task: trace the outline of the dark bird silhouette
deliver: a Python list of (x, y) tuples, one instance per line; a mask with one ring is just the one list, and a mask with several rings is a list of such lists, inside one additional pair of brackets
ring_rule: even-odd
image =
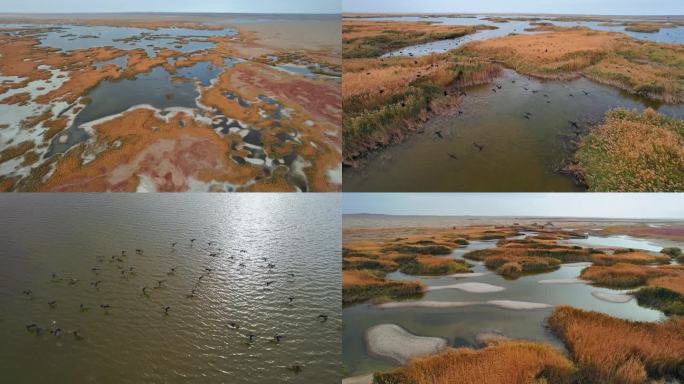
[(448, 152), (448, 156), (452, 159), (455, 160), (459, 160), (459, 159), (455, 154), (450, 152), (449, 154)]
[(136, 254), (140, 255), (144, 252), (140, 249), (136, 249), (135, 252), (136, 250)]
[(146, 296), (147, 296), (147, 292), (146, 292), (148, 288), (149, 287), (145, 286), (142, 289), (142, 294)]
[(267, 281), (265, 284), (267, 285), (265, 286), (269, 286), (275, 282), (273, 281)]
[(300, 373), (302, 369), (302, 366), (298, 364), (294, 364), (292, 365), (287, 367), (287, 369), (291, 371), (296, 374)]
[(583, 93), (586, 95), (589, 95), (591, 93), (589, 92), (588, 92), (584, 90), (583, 89)]
[(32, 323), (25, 326), (25, 327), (28, 332), (33, 332), (34, 329), (38, 327), (37, 326), (35, 323)]
[(97, 276), (99, 273), (100, 269), (98, 268), (91, 268), (91, 271), (95, 273)]
[(98, 280), (99, 281), (91, 282), (90, 284), (97, 289), (99, 285), (102, 281)]
[(169, 306), (164, 306), (166, 307), (162, 307), (163, 312), (164, 310), (165, 315), (166, 315), (170, 314), (168, 313), (171, 307)]
[(496, 93), (497, 92), (495, 88), (492, 88), (491, 90)]
[(176, 248), (175, 247), (177, 243), (178, 242), (175, 242), (171, 244), (172, 248)]
[(22, 293), (23, 295), (30, 296), (32, 295), (32, 291), (30, 289), (28, 290), (23, 290)]
[(287, 274), (291, 277), (295, 277), (295, 274), (293, 273), (289, 273)]
[(579, 130), (579, 127), (577, 123), (578, 122), (573, 121), (569, 121), (570, 125), (575, 128), (578, 128)]
[(157, 283), (158, 284), (157, 287), (160, 287), (158, 288), (162, 287), (162, 285), (167, 281), (165, 280), (158, 280)]
[(480, 153), (483, 150), (485, 146), (477, 143), (475, 142), (473, 142), (473, 146), (475, 146), (479, 151)]
[(71, 331), (72, 335), (73, 335), (75, 340), (83, 340), (83, 337), (80, 335), (79, 330), (75, 330)]
[(234, 329), (239, 329), (239, 324), (233, 321), (231, 321), (228, 323), (229, 327), (230, 327)]
[(52, 300), (54, 301), (51, 301), (47, 303), (50, 307), (52, 309), (53, 307), (54, 309), (56, 305), (56, 301)]
[(100, 307), (101, 308), (105, 310), (105, 312), (110, 308), (112, 307), (108, 304), (101, 304)]
[(250, 334), (246, 335), (249, 337), (249, 342), (251, 343), (255, 340), (253, 339), (257, 336), (254, 334)]
[(322, 322), (326, 322), (328, 320), (328, 316), (324, 314), (319, 314), (317, 318), (318, 320)]
[(274, 342), (277, 344), (279, 344), (281, 340), (284, 337), (280, 335), (274, 335)]
[(530, 116), (528, 115), (524, 115), (524, 119), (525, 118), (529, 120), (530, 118)]
[(193, 243), (197, 240), (194, 238), (189, 240), (191, 241), (189, 242)]
[(496, 88), (499, 89), (503, 88), (502, 87), (502, 85), (496, 84)]
[(574, 95), (573, 94), (569, 94), (570, 97), (574, 97)]
[(167, 275), (171, 275), (175, 274), (175, 268), (171, 268), (169, 271), (168, 273), (167, 271)]
[(292, 304), (294, 299), (294, 297), (288, 297), (289, 303), (290, 304)]
[(438, 138), (442, 139), (444, 138), (441, 132), (442, 131), (437, 131), (434, 133)]
[(458, 114), (461, 115), (463, 114), (463, 111), (462, 110), (458, 110)]
[(267, 265), (269, 269), (270, 267), (271, 269), (276, 267), (276, 265), (271, 263), (270, 263)]

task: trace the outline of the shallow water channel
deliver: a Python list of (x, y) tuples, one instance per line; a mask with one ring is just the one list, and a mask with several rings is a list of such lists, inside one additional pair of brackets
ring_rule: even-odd
[[(404, 307), (382, 309), (371, 304), (360, 304), (344, 308), (343, 313), (343, 358), (345, 373), (351, 376), (388, 369), (397, 365), (393, 361), (367, 354), (365, 342), (365, 331), (375, 325), (390, 323), (399, 325), (414, 335), (445, 338), (450, 346), (481, 347), (475, 336), (481, 333), (497, 333), (510, 338), (549, 342), (563, 349), (563, 344), (544, 325), (545, 320), (552, 312), (553, 308), (516, 310), (487, 305), (475, 305), (455, 308)], [(524, 276), (516, 280), (509, 280), (490, 272), (479, 262), (467, 261), (474, 265), (475, 277), (419, 277), (406, 275), (399, 272), (388, 274), (388, 278), (397, 279), (419, 280), (431, 287), (471, 282), (490, 284), (505, 289), (499, 292), (483, 293), (466, 292), (458, 289), (444, 289), (427, 292), (419, 301), (458, 302), (482, 302), (492, 300), (514, 300), (554, 305), (570, 305), (582, 309), (598, 311), (620, 318), (643, 321), (656, 321), (666, 318), (661, 312), (639, 306), (634, 299), (624, 303), (617, 303), (601, 300), (593, 296), (591, 292), (622, 293), (626, 291), (595, 287), (584, 283), (548, 283), (543, 280), (571, 279), (579, 277), (580, 271), (590, 263), (577, 263), (565, 264), (559, 269), (553, 272)], [(619, 236), (601, 237), (592, 236), (589, 240), (595, 247), (633, 247), (635, 241), (647, 240)], [(461, 258), (464, 253), (477, 249), (494, 248), (497, 240), (487, 241), (473, 241), (465, 248), (457, 249), (448, 257)], [(479, 277), (477, 273), (487, 273)], [(657, 240), (651, 245), (656, 246)]]
[[(530, 34), (539, 32), (525, 30), (536, 27), (530, 21), (516, 20), (516, 17), (524, 17), (524, 15), (518, 15), (511, 17), (509, 22), (499, 23), (483, 19), (487, 16), (480, 15), (476, 17), (433, 17), (399, 16), (366, 18), (362, 20), (376, 21), (428, 22), (447, 25), (461, 25), (465, 26), (484, 25), (497, 27), (497, 29), (481, 30), (475, 33), (458, 38), (431, 42), (403, 48), (387, 54), (386, 56), (403, 56), (407, 55), (420, 56), (438, 52), (443, 52), (455, 48), (471, 41), (484, 40), (514, 34)], [(556, 21), (541, 17), (540, 22), (546, 22), (563, 27), (586, 27), (596, 30), (624, 33), (636, 39), (668, 43), (684, 44), (684, 26), (673, 28), (662, 28), (656, 33), (646, 33), (626, 31), (625, 26), (613, 25), (600, 25), (604, 22), (592, 21)]]
[(542, 81), (521, 75), (511, 69), (506, 71), (491, 84), (468, 89), (459, 110), (447, 115), (435, 117), (427, 123), (423, 132), (411, 135), (405, 142), (369, 154), (367, 161), (356, 169), (348, 168), (344, 170), (344, 191), (583, 191), (572, 178), (557, 171), (565, 158), (571, 154), (570, 143), (578, 138), (579, 132), (601, 122), (607, 110), (618, 107), (642, 110), (646, 107), (652, 107), (660, 112), (680, 118), (684, 117), (684, 106), (663, 105), (581, 78), (571, 81)]

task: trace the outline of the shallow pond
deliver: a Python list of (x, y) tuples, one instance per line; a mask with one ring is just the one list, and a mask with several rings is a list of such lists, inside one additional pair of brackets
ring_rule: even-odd
[(51, 150), (44, 156), (48, 157), (56, 153), (64, 152), (72, 146), (85, 140), (89, 137), (88, 133), (79, 127), (85, 123), (123, 112), (134, 106), (147, 104), (159, 109), (175, 107), (197, 108), (196, 99), (199, 95), (195, 79), (206, 85), (225, 68), (214, 66), (206, 62), (201, 62), (190, 67), (179, 68), (176, 74), (171, 74), (162, 67), (155, 67), (149, 72), (137, 75), (131, 79), (107, 80), (103, 81), (85, 95), (90, 101), (86, 107), (78, 113), (71, 127), (60, 134), (60, 138), (66, 135), (67, 139), (55, 140), (51, 141)]
[[(85, 194), (7, 194), (0, 198), (2, 232), (0, 257), (0, 369), (6, 382), (154, 382), (309, 383), (340, 382), (340, 198), (334, 195), (235, 195), (185, 194), (181, 195)], [(24, 328), (32, 322), (46, 329), (39, 337)], [(295, 363), (303, 366), (299, 375), (286, 368)], [(47, 331), (55, 326), (63, 330), (58, 338)], [(69, 331), (78, 329), (83, 339), (77, 341)], [(328, 314), (327, 322), (317, 321), (318, 314)], [(279, 344), (271, 342), (276, 334), (284, 336)], [(21, 293), (30, 288), (33, 300)], [(99, 306), (104, 304), (112, 306), (107, 312)], [(167, 316), (161, 308), (171, 306)], [(234, 320), (240, 329), (228, 326)], [(249, 343), (250, 332), (257, 336)], [(46, 303), (56, 301), (53, 309)], [(148, 296), (141, 293), (146, 285)], [(81, 312), (80, 303), (88, 309)], [(187, 297), (195, 289), (195, 297)]]
[[(411, 135), (405, 142), (371, 153), (362, 166), (356, 169), (348, 168), (344, 170), (344, 191), (578, 191), (583, 189), (576, 185), (571, 177), (559, 174), (557, 170), (569, 153), (569, 143), (577, 137), (578, 129), (572, 126), (571, 120), (584, 128), (601, 122), (606, 111), (617, 106), (642, 110), (648, 106), (668, 115), (684, 117), (684, 106), (661, 105), (582, 78), (567, 82), (541, 81), (523, 76), (511, 70), (507, 70), (492, 84), (469, 89), (460, 108), (462, 115), (455, 111), (452, 115), (435, 117), (426, 125), (423, 133)], [(526, 111), (532, 114), (525, 118)]]
[[(562, 348), (563, 344), (544, 326), (545, 320), (552, 312), (552, 308), (525, 310), (506, 309), (488, 305), (475, 305), (458, 308), (442, 308), (408, 307), (383, 309), (370, 304), (361, 304), (348, 307), (343, 310), (343, 358), (345, 373), (351, 376), (390, 368), (396, 366), (394, 362), (367, 354), (365, 342), (365, 331), (372, 326), (385, 323), (397, 324), (415, 335), (445, 338), (450, 346), (482, 346), (475, 338), (479, 333), (492, 332), (513, 338), (549, 342)], [(553, 306), (565, 304), (584, 309), (598, 311), (620, 318), (643, 321), (656, 321), (666, 318), (661, 312), (641, 307), (633, 299), (625, 303), (617, 303), (601, 300), (593, 296), (591, 292), (622, 293), (626, 291), (594, 287), (583, 283), (567, 284), (542, 282), (546, 280), (567, 279), (576, 278), (589, 263), (564, 264), (561, 268), (553, 272), (524, 276), (516, 280), (509, 280), (488, 271), (481, 263), (469, 261), (474, 266), (472, 271), (487, 273), (480, 276), (462, 278), (452, 277), (422, 277), (410, 276), (397, 272), (388, 275), (389, 278), (419, 280), (431, 287), (470, 282), (490, 284), (504, 289), (498, 292), (484, 293), (467, 292), (457, 289), (444, 289), (427, 292), (419, 301), (458, 302), (480, 302), (492, 300), (510, 300), (540, 303)], [(450, 257), (460, 258), (463, 254), (472, 250), (495, 247), (496, 240), (490, 241), (474, 241), (465, 248), (455, 250)], [(620, 244), (620, 238), (616, 237), (616, 242)]]
[[(525, 34), (538, 33), (533, 31), (526, 31), (525, 29), (534, 28), (530, 21), (520, 20), (513, 20), (517, 17), (524, 17), (524, 15), (517, 15), (508, 22), (500, 23), (484, 20), (485, 16), (480, 15), (476, 17), (429, 17), (407, 16), (365, 18), (361, 20), (380, 21), (429, 22), (447, 25), (485, 25), (498, 27), (493, 30), (481, 30), (473, 34), (453, 39), (432, 42), (403, 48), (387, 54), (386, 56), (407, 55), (420, 56), (432, 53), (448, 51), (468, 42), (505, 36), (512, 33), (519, 34)], [(567, 27), (580, 26), (598, 30), (624, 33), (636, 39), (670, 43), (684, 44), (684, 26), (673, 28), (661, 28), (659, 32), (653, 33), (645, 33), (626, 31), (624, 26), (612, 26), (600, 25), (604, 22), (590, 21), (555, 21), (548, 18), (542, 18), (538, 22), (548, 22), (558, 26)]]

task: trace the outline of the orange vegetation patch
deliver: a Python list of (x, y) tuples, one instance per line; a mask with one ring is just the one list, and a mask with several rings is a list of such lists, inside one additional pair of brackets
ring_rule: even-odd
[[(226, 136), (223, 140), (212, 130), (181, 112), (167, 122), (156, 117), (155, 111), (147, 109), (137, 109), (95, 127), (96, 133), (96, 144), (83, 144), (72, 150), (59, 161), (52, 176), (40, 189), (44, 191), (135, 191), (140, 184), (142, 175), (153, 181), (159, 191), (183, 191), (188, 189), (192, 179), (207, 183), (214, 181), (240, 185), (262, 174), (261, 170), (252, 166), (239, 166), (228, 158), (232, 141), (241, 140), (239, 136)], [(92, 161), (83, 165), (82, 154), (95, 148), (105, 149)], [(179, 121), (183, 121), (184, 128), (180, 128)]]
[(342, 272), (343, 303), (348, 304), (366, 301), (372, 299), (380, 301), (403, 298), (414, 297), (421, 294), (425, 287), (423, 284), (417, 281), (396, 281), (384, 279), (382, 274), (365, 270), (351, 270)]
[(498, 384), (503, 383), (518, 384), (541, 383), (571, 383), (575, 369), (571, 361), (549, 344), (520, 341), (502, 341), (491, 344), (480, 350), (468, 348), (449, 349), (439, 354), (412, 360), (405, 366), (391, 373), (375, 373), (375, 382), (386, 384), (432, 384), (439, 383), (462, 384)]
[(657, 287), (666, 288), (679, 293), (679, 294), (684, 295), (684, 266), (680, 265), (675, 266), (671, 265), (669, 266), (661, 266), (657, 269), (666, 273), (666, 275), (648, 280), (648, 285)]
[(656, 379), (664, 377), (682, 377), (682, 356), (684, 356), (684, 319), (674, 318), (664, 322), (635, 322), (616, 318), (600, 313), (581, 310), (566, 306), (557, 308), (547, 322), (553, 331), (568, 347), (574, 360), (578, 363), (580, 372), (580, 382), (591, 382), (611, 384), (633, 384), (649, 382), (649, 379)]
[(624, 35), (607, 32), (601, 32), (580, 28), (573, 28), (551, 33), (517, 35), (479, 41), (469, 43), (463, 50), (501, 59), (519, 71), (541, 77), (566, 78), (577, 77), (579, 70), (584, 68), (591, 64), (593, 58), (610, 49)]
[(602, 265), (612, 265), (618, 263), (643, 264), (668, 264), (670, 261), (670, 257), (662, 255), (656, 255), (644, 252), (625, 252), (627, 253), (604, 254), (596, 254), (592, 256), (592, 260), (595, 264)]
[[(338, 189), (342, 186), (331, 183), (328, 177), (328, 171), (338, 168), (341, 162), (340, 137), (341, 104), (338, 84), (331, 82), (309, 80), (280, 71), (259, 63), (239, 63), (228, 69), (221, 74), (213, 86), (202, 90), (200, 102), (204, 105), (218, 109), (224, 115), (254, 126), (262, 131), (262, 137), (265, 153), (274, 158), (280, 158), (294, 152), (311, 164), (305, 170), (311, 191), (329, 191)], [(259, 96), (268, 96), (293, 112), (281, 117), (277, 125), (273, 119), (263, 118), (262, 113), (274, 114), (278, 106), (258, 101)], [(291, 141), (283, 145), (274, 137), (279, 133), (289, 133), (296, 129), (298, 140), (296, 144)], [(232, 99), (226, 96), (227, 92), (235, 95)], [(250, 104), (240, 103), (238, 97)]]
[(649, 279), (662, 276), (669, 275), (668, 271), (639, 265), (619, 263), (611, 266), (599, 266), (595, 265), (587, 268), (582, 271), (580, 278), (591, 281), (596, 284), (604, 286), (619, 288), (631, 288), (646, 284)]

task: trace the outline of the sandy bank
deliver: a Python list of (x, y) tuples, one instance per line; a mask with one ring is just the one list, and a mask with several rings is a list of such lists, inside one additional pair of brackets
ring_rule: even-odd
[(417, 357), (429, 355), (437, 353), (447, 348), (447, 343), (444, 339), (433, 337), (423, 337), (414, 335), (408, 332), (401, 327), (393, 324), (381, 324), (368, 329), (366, 333), (366, 342), (369, 353), (375, 355), (388, 358), (398, 362), (403, 365), (410, 360)]
[(633, 298), (631, 295), (615, 293), (611, 293), (598, 291), (591, 291), (591, 295), (596, 298), (607, 302), (618, 303), (626, 303), (632, 300)]
[(346, 378), (342, 380), (342, 384), (372, 384), (373, 382), (373, 374), (371, 373), (372, 374), (360, 375), (362, 376), (357, 376)]
[(448, 289), (458, 289), (466, 292), (473, 293), (483, 293), (500, 292), (506, 289), (503, 287), (485, 283), (470, 282), (468, 283), (462, 283), (440, 286), (433, 287), (429, 287), (424, 291), (432, 291)]
[(474, 301), (470, 302), (462, 301), (427, 301), (397, 302), (386, 303), (378, 305), (379, 308), (389, 309), (394, 308), (405, 308), (409, 307), (422, 308), (459, 308), (468, 306), (483, 305), (493, 306), (505, 309), (522, 310), (544, 309), (552, 307), (551, 305), (542, 303), (508, 300), (493, 300), (480, 302)]

